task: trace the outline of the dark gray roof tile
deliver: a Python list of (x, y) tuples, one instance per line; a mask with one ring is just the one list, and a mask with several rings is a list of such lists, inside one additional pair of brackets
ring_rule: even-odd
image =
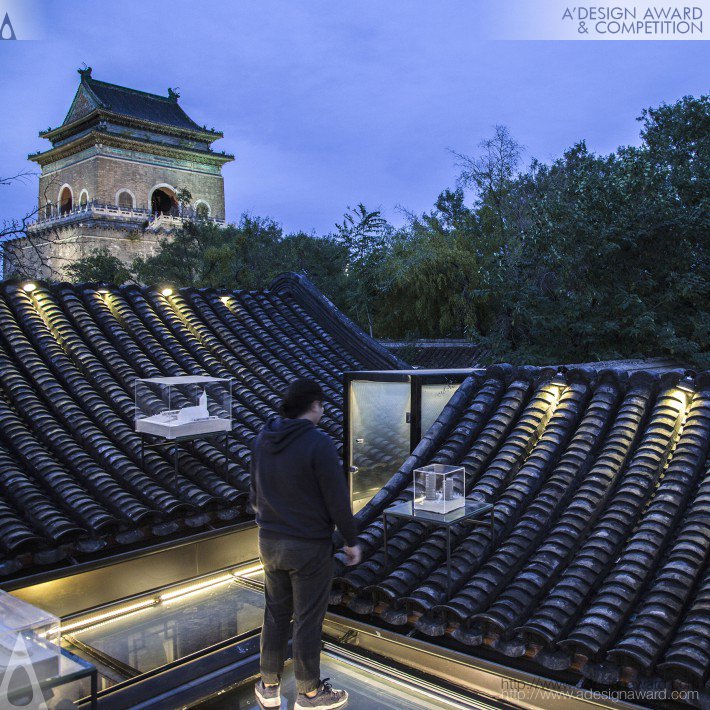
[[(659, 372), (608, 373), (575, 392), (571, 378), (561, 398), (549, 397), (550, 372), (528, 372), (537, 387), (515, 390), (517, 369), (502, 374), (492, 367), (469, 381), (470, 393), (450, 415), (450, 434), (431, 453), (429, 461), (464, 464), (469, 472), (468, 496), (481, 495), (495, 504), (494, 538), (486, 528), (453, 528), (452, 589), (447, 596), (444, 539), (442, 532), (429, 529), (410, 554), (398, 557), (395, 568), (382, 569), (378, 518), (382, 505), (360, 512), (367, 557), (358, 569), (340, 572), (335, 586), (352, 590), (363, 604), (363, 595), (385, 603), (378, 614), (389, 623), (407, 625), (406, 609), (424, 612), (414, 628), (435, 640), (450, 626), (453, 639), (470, 646), (474, 655), (486, 632), (497, 636), (491, 647), (511, 663), (524, 650), (546, 669), (567, 670), (575, 653), (582, 675), (602, 684), (615, 684), (633, 666), (642, 678), (663, 676), (701, 689), (710, 676), (709, 576), (710, 542), (706, 516), (710, 513), (710, 470), (708, 466), (710, 381), (704, 373), (695, 378), (697, 392), (690, 398), (675, 387), (683, 372), (668, 369), (659, 380)], [(405, 494), (411, 485), (411, 476), (399, 475), (388, 484), (390, 502)], [(480, 393), (494, 391), (491, 379), (507, 387), (481, 407)], [(394, 530), (390, 544), (394, 550), (398, 533)]]
[[(135, 287), (110, 288), (111, 296), (102, 297), (95, 288), (62, 284), (49, 288), (40, 284), (30, 297), (17, 283), (4, 283), (0, 294), (0, 574), (9, 574), (87, 554), (116, 552), (123, 544), (150, 543), (150, 537), (177, 533), (249, 516), (245, 507), (249, 482), (249, 445), (267, 417), (275, 412), (282, 390), (294, 376), (310, 376), (321, 381), (328, 398), (322, 429), (342, 446), (342, 397), (340, 379), (342, 370), (407, 366), (334, 313), (334, 308), (306, 279), (285, 277), (268, 292), (231, 292), (233, 311), (212, 291), (176, 291), (169, 302), (154, 290)], [(188, 373), (232, 377), (234, 382), (233, 430), (226, 453), (222, 445), (206, 440), (182, 447), (177, 485), (170, 457), (149, 448), (142, 463), (140, 441), (133, 428), (133, 387), (136, 378)]]
[(112, 84), (94, 79), (89, 76), (83, 78), (83, 82), (98, 100), (103, 108), (114, 113), (124, 116), (183, 129), (203, 131), (203, 129), (190, 119), (177, 102), (177, 97), (166, 97)]

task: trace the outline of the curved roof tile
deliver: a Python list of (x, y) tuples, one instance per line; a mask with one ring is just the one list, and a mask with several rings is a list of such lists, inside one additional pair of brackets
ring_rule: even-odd
[[(433, 640), (448, 639), (467, 645), (471, 652), (514, 666), (518, 657), (536, 661), (542, 674), (575, 673), (579, 682), (618, 687), (649, 687), (703, 691), (710, 678), (710, 590), (710, 529), (708, 525), (710, 481), (710, 373), (696, 374), (692, 391), (677, 384), (688, 375), (682, 370), (629, 372), (622, 366), (596, 372), (592, 367), (570, 367), (561, 379), (554, 369), (492, 367), (468, 377), (415, 452), (369, 504), (358, 513), (365, 556), (357, 568), (345, 568), (340, 559), (331, 602), (344, 614), (370, 614), (369, 619), (420, 632)], [(388, 506), (412, 498), (412, 469), (431, 462), (461, 464), (467, 472), (467, 497), (494, 503), (492, 525), (453, 525), (450, 575), (446, 566), (446, 536), (442, 529), (390, 518), (386, 569), (381, 514)]]
[[(0, 578), (100, 551), (104, 553), (162, 536), (248, 516), (246, 505), (249, 481), (250, 443), (267, 418), (276, 412), (281, 392), (294, 377), (311, 377), (321, 382), (328, 400), (321, 427), (342, 447), (342, 371), (357, 369), (400, 368), (405, 365), (352, 324), (303, 277), (285, 275), (265, 291), (176, 290), (168, 299), (154, 289), (132, 286), (97, 289), (89, 285), (40, 285), (29, 295), (17, 283), (7, 282), (0, 286)], [(179, 476), (175, 479), (171, 453), (147, 448), (144, 458), (133, 422), (135, 379), (146, 377), (169, 377), (183, 375), (233, 378), (233, 428), (228, 444), (226, 469), (224, 444), (210, 439), (181, 445)]]

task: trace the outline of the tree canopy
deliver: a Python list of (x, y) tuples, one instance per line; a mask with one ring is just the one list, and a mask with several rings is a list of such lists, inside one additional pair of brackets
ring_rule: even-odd
[[(430, 212), (410, 216), (404, 226), (395, 230), (378, 210), (369, 210), (361, 203), (347, 211), (330, 235), (285, 235), (274, 220), (243, 215), (238, 224), (220, 227), (204, 219), (186, 223), (152, 258), (134, 262), (133, 277), (145, 282), (252, 289), (263, 287), (280, 272), (291, 270), (307, 274), (326, 295), (376, 337), (462, 337), (489, 346), (493, 359), (533, 363), (572, 362), (631, 357), (667, 356), (703, 367), (710, 367), (710, 317), (708, 313), (710, 242), (710, 99), (690, 97), (641, 112), (640, 145), (621, 147), (609, 155), (596, 155), (581, 140), (548, 165), (533, 159), (523, 166), (525, 151), (504, 126), (496, 126), (491, 137), (480, 142), (476, 154), (453, 153), (461, 171), (457, 185), (442, 190)], [(74, 279), (117, 280), (125, 276), (107, 256), (96, 254), (71, 268)]]

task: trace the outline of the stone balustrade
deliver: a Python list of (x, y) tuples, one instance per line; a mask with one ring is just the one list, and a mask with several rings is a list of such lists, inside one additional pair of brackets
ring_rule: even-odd
[[(92, 201), (82, 205), (78, 205), (66, 212), (60, 212), (55, 206), (51, 206), (51, 213), (47, 216), (43, 210), (39, 213), (38, 219), (28, 228), (34, 231), (71, 223), (83, 219), (109, 218), (124, 221), (147, 222), (146, 227), (155, 229), (166, 228), (175, 228), (181, 225), (184, 220), (197, 218), (196, 211), (192, 208), (183, 209), (177, 214), (154, 213), (147, 209), (135, 208), (126, 208), (115, 205)], [(218, 224), (224, 224), (224, 220), (211, 217), (200, 217), (202, 220)]]

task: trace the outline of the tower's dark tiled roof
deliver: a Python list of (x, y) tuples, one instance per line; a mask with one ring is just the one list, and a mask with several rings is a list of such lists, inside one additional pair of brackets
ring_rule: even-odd
[[(591, 687), (666, 682), (680, 688), (710, 689), (710, 372), (695, 375), (693, 392), (677, 386), (683, 371), (630, 372), (620, 369), (569, 368), (562, 385), (554, 368), (517, 368), (494, 366), (466, 380), (414, 452), (377, 496), (358, 514), (365, 559), (356, 569), (339, 568), (332, 601), (337, 607), (429, 636), (511, 664), (537, 662), (539, 671), (554, 678), (573, 677)], [(429, 462), (460, 463), (466, 468), (468, 498), (493, 502), (495, 525), (452, 528), (451, 591), (447, 592), (444, 532), (389, 518), (388, 568), (384, 569), (382, 510), (398, 501), (412, 499), (412, 469)]]
[[(185, 289), (167, 299), (154, 289), (131, 287), (114, 288), (104, 297), (95, 288), (64, 284), (48, 287), (40, 285), (29, 295), (16, 283), (0, 283), (0, 577), (90, 554), (104, 554), (127, 544), (136, 545), (246, 516), (250, 443), (266, 418), (276, 411), (280, 392), (293, 377), (313, 377), (322, 383), (328, 399), (321, 427), (342, 447), (342, 371), (348, 369), (376, 369), (406, 366), (351, 323), (304, 278), (286, 274), (265, 291), (234, 291), (225, 305), (216, 291)], [(225, 473), (224, 445), (213, 440), (181, 445), (179, 485), (174, 484), (171, 453), (148, 449), (142, 467), (140, 441), (133, 424), (133, 390), (135, 378), (186, 374), (209, 375), (234, 378), (233, 430), (228, 445), (229, 465)]]
[(204, 130), (190, 119), (179, 105), (176, 98), (165, 97), (97, 80), (86, 75), (82, 80), (99, 102), (103, 108), (114, 113), (147, 121), (190, 130)]

